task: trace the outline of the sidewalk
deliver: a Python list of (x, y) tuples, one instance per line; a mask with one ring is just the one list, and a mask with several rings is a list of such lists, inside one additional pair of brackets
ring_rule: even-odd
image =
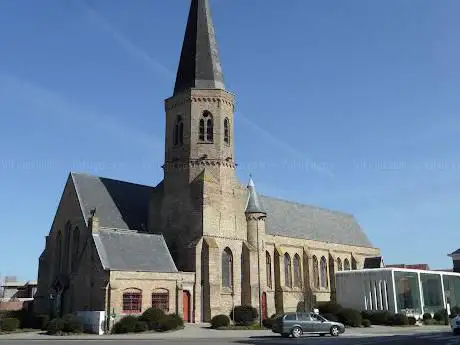
[[(0, 335), (0, 340), (16, 339), (53, 340), (80, 339), (78, 340), (121, 340), (168, 339), (191, 339), (240, 338), (263, 337), (275, 335), (269, 330), (214, 330), (205, 325), (188, 324), (184, 329), (177, 331), (161, 333), (146, 333), (113, 335), (100, 335), (86, 334), (67, 336), (50, 336), (42, 334), (44, 332), (38, 332), (16, 333), (4, 335)], [(348, 328), (343, 336), (352, 337), (368, 337), (381, 336), (404, 335), (409, 335), (417, 333), (430, 333), (451, 331), (449, 326), (437, 326), (392, 327), (388, 326), (373, 326), (369, 328)]]

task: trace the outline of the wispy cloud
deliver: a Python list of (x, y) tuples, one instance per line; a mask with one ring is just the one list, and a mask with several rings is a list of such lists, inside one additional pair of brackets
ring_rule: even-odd
[(31, 105), (36, 109), (41, 110), (45, 116), (51, 117), (55, 120), (61, 120), (64, 118), (68, 121), (77, 121), (81, 123), (106, 132), (120, 139), (124, 139), (150, 150), (161, 152), (164, 144), (162, 140), (154, 136), (150, 133), (146, 133), (131, 127), (125, 123), (118, 120), (109, 115), (104, 114), (87, 109), (78, 104), (75, 104), (58, 93), (26, 80), (22, 80), (14, 76), (4, 74), (0, 74), (0, 95), (7, 96), (12, 99), (19, 99), (23, 102)]
[(79, 1), (78, 3), (84, 12), (87, 18), (92, 24), (111, 35), (114, 40), (131, 55), (143, 63), (148, 68), (152, 70), (153, 72), (170, 79), (174, 77), (174, 73), (160, 62), (150, 56), (137, 46), (120, 31), (111, 24), (94, 9), (83, 1)]
[[(111, 24), (99, 13), (93, 8), (86, 3), (82, 2), (80, 4), (89, 20), (97, 27), (107, 32), (114, 38), (116, 42), (130, 54), (137, 59), (141, 59), (150, 70), (168, 79), (174, 78), (175, 74), (162, 63), (148, 54), (142, 49), (136, 45), (118, 29)], [(238, 113), (239, 117), (247, 125), (256, 130), (272, 143), (283, 150), (290, 155), (303, 160), (304, 165), (308, 165), (308, 168), (318, 173), (333, 177), (332, 172), (323, 164), (312, 160), (299, 150), (295, 148), (285, 141), (281, 140), (265, 129), (253, 122), (242, 113)]]

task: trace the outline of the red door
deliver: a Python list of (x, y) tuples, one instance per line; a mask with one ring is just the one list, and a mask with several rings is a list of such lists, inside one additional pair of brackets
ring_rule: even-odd
[(263, 292), (262, 297), (262, 319), (264, 320), (268, 318), (267, 311), (267, 297), (265, 292)]
[(184, 322), (189, 323), (190, 321), (190, 293), (187, 291), (183, 291), (183, 314)]

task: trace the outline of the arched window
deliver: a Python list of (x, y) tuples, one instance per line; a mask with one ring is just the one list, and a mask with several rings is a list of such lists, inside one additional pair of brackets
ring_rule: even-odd
[(326, 288), (328, 286), (327, 271), (327, 261), (325, 257), (323, 256), (321, 257), (320, 266), (320, 280), (321, 286), (322, 288)]
[(285, 286), (290, 287), (292, 287), (292, 274), (291, 263), (291, 259), (288, 253), (285, 253), (284, 258), (284, 262), (285, 280)]
[(75, 227), (74, 231), (73, 232), (73, 246), (72, 259), (71, 268), (72, 272), (75, 272), (77, 267), (79, 250), (80, 233), (78, 227)]
[(300, 258), (298, 254), (295, 254), (293, 261), (294, 275), (294, 286), (297, 287), (301, 287), (301, 269)]
[(213, 118), (212, 114), (208, 111), (204, 111), (200, 120), (199, 125), (199, 140), (212, 143), (214, 138), (214, 133)]
[(267, 287), (272, 288), (272, 282), (271, 265), (271, 257), (269, 252), (267, 250), (266, 253), (266, 271)]
[(70, 221), (67, 221), (65, 227), (64, 238), (65, 236), (65, 244), (63, 256), (63, 260), (64, 272), (67, 272), (69, 268), (69, 260), (71, 260), (71, 254), (72, 250), (71, 249), (71, 235), (72, 237), (71, 229), (71, 225)]
[(123, 292), (123, 294), (122, 309), (123, 313), (140, 313), (142, 310), (142, 291), (140, 290), (134, 289), (130, 289)]
[(320, 284), (319, 274), (318, 267), (318, 260), (316, 256), (313, 256), (312, 260), (313, 270), (314, 287), (319, 288)]
[(204, 141), (205, 139), (205, 120), (202, 118), (199, 123), (199, 139), (200, 141)]
[(343, 269), (342, 262), (340, 258), (337, 258), (337, 271), (342, 271)]
[(225, 248), (222, 254), (222, 286), (226, 288), (233, 288), (233, 256), (231, 251), (228, 247), (226, 248)]
[(230, 143), (230, 125), (229, 120), (230, 119), (226, 118), (224, 120), (224, 142), (228, 144)]
[(344, 270), (346, 271), (350, 270), (350, 263), (347, 257), (344, 261)]
[(155, 290), (152, 294), (152, 308), (159, 309), (167, 313), (169, 312), (169, 291), (166, 289), (157, 289), (159, 290)]
[(183, 122), (182, 117), (181, 115), (178, 115), (176, 119), (175, 125), (174, 128), (174, 144), (175, 146), (179, 145), (183, 145), (183, 136), (184, 126)]
[(58, 272), (59, 274), (62, 266), (62, 232), (59, 230), (57, 234), (56, 243), (56, 268)]

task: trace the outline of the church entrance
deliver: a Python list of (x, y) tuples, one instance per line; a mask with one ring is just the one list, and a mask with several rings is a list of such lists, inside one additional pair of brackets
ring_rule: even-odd
[(261, 305), (262, 313), (262, 320), (264, 320), (268, 318), (267, 311), (267, 299), (266, 292), (263, 292), (262, 295), (262, 307)]
[(190, 307), (191, 303), (190, 302), (191, 296), (189, 291), (184, 290), (183, 293), (183, 318), (185, 323), (189, 323), (190, 321)]

